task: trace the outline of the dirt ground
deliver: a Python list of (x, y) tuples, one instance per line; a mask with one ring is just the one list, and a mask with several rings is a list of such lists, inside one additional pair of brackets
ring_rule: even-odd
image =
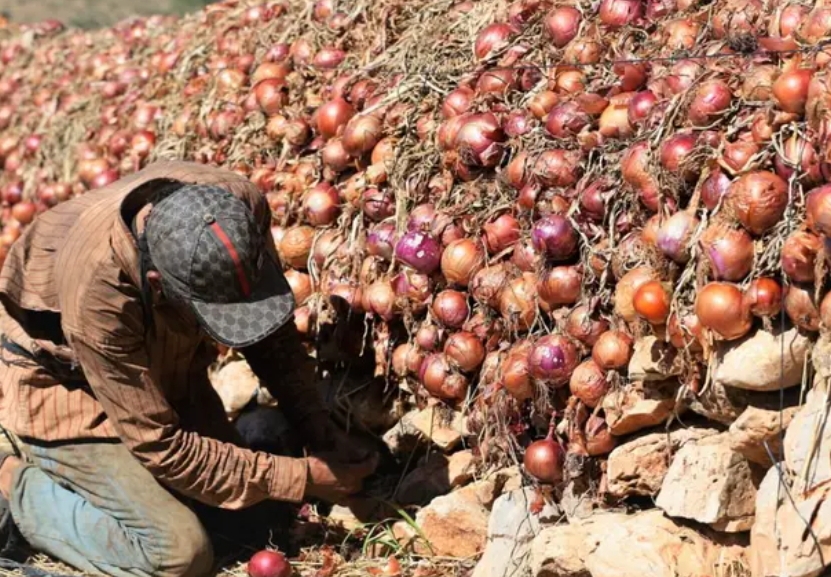
[(39, 0), (0, 0), (0, 11), (13, 21), (22, 22), (32, 22), (50, 18), (57, 19), (69, 25), (86, 28), (95, 28), (109, 25), (134, 15), (167, 14), (171, 13), (180, 14), (195, 10), (211, 2), (208, 0)]

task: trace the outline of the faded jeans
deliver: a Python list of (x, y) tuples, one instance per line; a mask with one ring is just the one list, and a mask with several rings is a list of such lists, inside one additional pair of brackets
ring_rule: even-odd
[(214, 549), (202, 513), (207, 513), (208, 525), (225, 525), (225, 530), (232, 533), (237, 530), (228, 524), (228, 518), (235, 518), (241, 527), (251, 527), (252, 523), (244, 517), (264, 520), (254, 509), (273, 517), (275, 511), (286, 514), (285, 504), (267, 503), (242, 511), (223, 511), (189, 503), (164, 488), (129, 452), (122, 444), (115, 442), (90, 442), (45, 446), (24, 443), (13, 437), (27, 462), (15, 473), (10, 503), (12, 515), (22, 535), (33, 548), (86, 572), (122, 576), (200, 577), (211, 574), (214, 568)]

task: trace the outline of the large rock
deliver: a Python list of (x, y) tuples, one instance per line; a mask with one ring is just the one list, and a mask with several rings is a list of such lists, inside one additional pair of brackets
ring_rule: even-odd
[(808, 493), (831, 481), (831, 408), (827, 402), (825, 395), (819, 395), (815, 390), (806, 399), (806, 405), (798, 410), (791, 421), (785, 436), (785, 465), (792, 478), (792, 490), (799, 494)]
[(797, 411), (796, 407), (785, 408), (781, 412), (777, 410), (767, 410), (755, 407), (748, 407), (730, 427), (730, 445), (733, 450), (743, 455), (751, 462), (768, 467), (773, 464), (768, 451), (778, 460), (782, 447), (782, 433), (786, 430)]
[(683, 446), (675, 456), (663, 482), (655, 504), (670, 516), (694, 520), (725, 532), (740, 532), (748, 530), (752, 527), (758, 481), (750, 464), (745, 457), (731, 449), (728, 434), (719, 434)]
[(436, 497), (445, 494), (451, 490), (470, 481), (475, 471), (475, 458), (470, 450), (464, 450), (448, 456), (435, 452), (421, 465), (406, 476), (399, 487), (395, 498), (398, 503), (405, 505), (422, 505)]
[(630, 379), (634, 381), (662, 381), (682, 375), (683, 369), (683, 364), (677, 349), (668, 343), (650, 335), (640, 339), (634, 344), (633, 353), (628, 366), (628, 374)]
[(260, 382), (246, 361), (239, 359), (228, 363), (215, 372), (210, 374), (211, 383), (221, 400), (226, 413), (230, 416), (235, 416), (253, 400), (257, 397), (260, 386)]
[[(749, 551), (751, 573), (753, 577), (777, 577), (784, 575), (791, 577), (818, 577), (831, 562), (831, 486), (824, 486), (807, 495), (795, 494), (788, 480), (780, 481), (780, 470), (774, 466), (768, 472), (759, 489), (756, 510), (756, 519), (751, 532), (751, 545)], [(790, 490), (794, 503), (788, 496)]]
[(444, 451), (451, 451), (460, 444), (463, 437), (469, 434), (466, 417), (461, 412), (452, 410), (442, 406), (434, 405), (421, 410), (412, 417), (411, 424), (427, 438)]
[(745, 549), (736, 537), (705, 535), (677, 524), (656, 509), (632, 515), (613, 513), (599, 514), (577, 523), (545, 528), (534, 541), (531, 550), (531, 572), (536, 577), (701, 577), (705, 575), (730, 575), (732, 569), (745, 563)]
[(661, 424), (671, 415), (675, 406), (675, 399), (678, 387), (677, 381), (673, 379), (668, 381), (652, 382), (634, 382), (611, 392), (604, 397), (603, 406), (608, 426), (613, 434), (620, 436)]
[(716, 349), (715, 368), (713, 376), (714, 382), (727, 386), (754, 391), (771, 391), (794, 386), (801, 383), (807, 354), (811, 347), (811, 341), (795, 328), (784, 333), (778, 332), (772, 333), (761, 329), (738, 341), (720, 343)]
[(659, 492), (673, 455), (681, 448), (688, 444), (719, 433), (715, 429), (682, 428), (666, 433), (653, 433), (628, 442), (614, 449), (609, 457), (607, 467), (607, 491), (612, 497), (620, 499), (632, 496), (654, 496)]
[(512, 491), (501, 496), (495, 502), (489, 519), (485, 550), (473, 573), (473, 577), (530, 577), (529, 555), (531, 543), (535, 536), (540, 533), (543, 525), (556, 523), (563, 514), (557, 506), (547, 501), (543, 501), (532, 487)]

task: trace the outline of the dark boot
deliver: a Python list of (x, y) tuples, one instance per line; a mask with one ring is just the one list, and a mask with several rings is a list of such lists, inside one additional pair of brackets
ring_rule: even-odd
[[(27, 556), (27, 546), (25, 541), (20, 533), (12, 516), (8, 500), (0, 494), (0, 558), (9, 559), (17, 561), (24, 561)], [(0, 467), (2, 467), (8, 457), (15, 456), (11, 453), (0, 450)]]

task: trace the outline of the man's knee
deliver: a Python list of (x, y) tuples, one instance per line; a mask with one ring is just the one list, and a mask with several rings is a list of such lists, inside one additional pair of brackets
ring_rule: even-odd
[(214, 562), (214, 553), (210, 538), (202, 524), (193, 515), (187, 522), (171, 523), (163, 538), (164, 546), (160, 552), (158, 561), (160, 565), (155, 574), (166, 577), (204, 577), (211, 574)]

